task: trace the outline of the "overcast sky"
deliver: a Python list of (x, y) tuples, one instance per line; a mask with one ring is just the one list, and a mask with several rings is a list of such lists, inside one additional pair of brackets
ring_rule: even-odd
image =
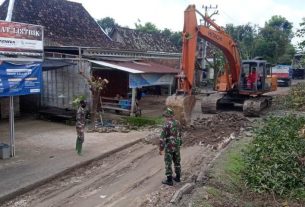
[[(224, 26), (228, 23), (232, 23), (236, 25), (244, 24), (248, 23), (257, 24), (261, 26), (274, 15), (280, 15), (285, 17), (289, 21), (293, 23), (294, 28), (298, 28), (303, 17), (305, 17), (305, 0), (210, 0), (206, 1), (198, 0), (106, 0), (69, 0), (81, 3), (95, 19), (100, 19), (106, 17), (113, 17), (117, 23), (122, 26), (127, 26), (130, 28), (134, 28), (134, 24), (140, 19), (142, 24), (147, 22), (151, 22), (161, 29), (168, 28), (174, 31), (181, 31), (183, 27), (183, 12), (189, 4), (195, 4), (197, 9), (203, 12), (202, 6), (203, 4), (215, 6), (218, 5), (219, 14), (214, 16), (217, 24)], [(209, 10), (210, 14), (215, 10)], [(0, 5), (3, 1), (5, 0), (0, 0)]]

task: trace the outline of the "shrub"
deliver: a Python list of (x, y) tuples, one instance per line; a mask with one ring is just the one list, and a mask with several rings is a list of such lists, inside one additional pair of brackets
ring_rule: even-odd
[(305, 105), (305, 83), (298, 83), (297, 85), (293, 86), (290, 90), (289, 94), (291, 101), (291, 106), (296, 109), (303, 109), (303, 108)]
[[(256, 130), (253, 142), (248, 147), (243, 153), (243, 157), (245, 164), (242, 174), (247, 186), (251, 188), (256, 192), (267, 192), (289, 196), (301, 189), (305, 189), (305, 166), (299, 160), (305, 156), (305, 141), (304, 136), (300, 136), (300, 129), (305, 125), (305, 118), (290, 115), (283, 117), (268, 117), (263, 127)], [(296, 194), (302, 194), (304, 191)]]
[(74, 96), (73, 99), (72, 103), (72, 107), (77, 109), (79, 107), (80, 101), (85, 100), (86, 100), (86, 97), (83, 95), (79, 95), (81, 96)]
[(280, 109), (287, 109), (304, 110), (305, 108), (305, 83), (298, 83), (298, 84), (291, 87), (289, 91), (288, 95), (282, 96), (278, 96), (274, 98), (275, 106), (275, 108)]

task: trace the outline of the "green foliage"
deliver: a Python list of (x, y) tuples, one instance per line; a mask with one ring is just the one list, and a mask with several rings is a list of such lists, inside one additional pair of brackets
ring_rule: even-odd
[(305, 83), (298, 83), (298, 84), (294, 86), (290, 89), (288, 97), (289, 97), (291, 101), (290, 100), (290, 105), (292, 108), (299, 109), (303, 109), (303, 108), (305, 105)]
[(270, 20), (265, 24), (265, 27), (270, 27), (276, 30), (281, 31), (282, 31), (285, 36), (289, 39), (291, 39), (293, 37), (292, 28), (293, 27), (292, 23), (287, 20), (286, 18), (279, 15), (274, 15), (276, 16), (272, 16)]
[(170, 36), (170, 39), (173, 44), (179, 49), (177, 50), (182, 50), (182, 32), (172, 32)]
[(170, 38), (172, 34), (171, 30), (167, 28), (165, 28), (162, 32), (161, 30), (161, 34), (162, 34), (167, 37)]
[(301, 24), (300, 22), (300, 27), (297, 31), (296, 36), (300, 38), (301, 39), (299, 43), (298, 44), (298, 45), (300, 49), (304, 50), (305, 46), (305, 18), (303, 18)]
[(296, 85), (292, 86), (287, 96), (280, 96), (275, 98), (274, 102), (276, 103), (276, 107), (280, 109), (285, 109), (304, 110), (305, 108), (305, 83), (299, 83)]
[(147, 126), (151, 126), (158, 125), (162, 123), (162, 117), (153, 118), (149, 117), (124, 117), (124, 122), (132, 126), (140, 127)]
[(305, 188), (305, 166), (301, 163), (299, 159), (304, 157), (305, 153), (305, 141), (304, 136), (300, 137), (299, 132), (305, 123), (305, 118), (291, 115), (283, 117), (269, 117), (263, 126), (255, 131), (255, 136), (253, 141), (244, 152), (244, 158), (245, 166), (243, 170), (243, 177), (246, 182), (246, 185), (251, 188), (256, 192), (262, 193), (265, 192), (274, 193), (283, 196), (293, 196), (301, 198), (300, 195), (304, 194), (304, 190), (298, 191)]
[(135, 26), (137, 30), (150, 33), (158, 33), (163, 35), (169, 39), (178, 49), (179, 50), (183, 49), (182, 48), (182, 36), (181, 32), (172, 32), (170, 29), (166, 28), (163, 30), (158, 29), (157, 26), (150, 22), (146, 22), (143, 26), (140, 20), (138, 20), (138, 23), (135, 23)]
[(290, 46), (291, 40), (293, 36), (292, 27), (292, 23), (288, 21), (285, 17), (280, 16), (276, 16), (272, 16), (270, 20), (266, 22), (264, 27), (260, 29), (258, 35), (258, 39), (260, 40), (259, 44), (255, 45), (258, 46), (254, 48), (256, 56), (261, 56), (268, 60), (269, 62), (274, 63), (279, 63), (280, 59), (287, 61), (287, 55), (290, 55), (290, 59), (292, 59), (294, 54), (295, 53), (291, 54)]
[(113, 18), (109, 17), (104, 17), (106, 18), (103, 18), (99, 20), (97, 20), (97, 22), (104, 30), (108, 35), (110, 31), (117, 25), (118, 25)]
[(137, 30), (150, 33), (159, 33), (160, 31), (156, 26), (156, 25), (150, 22), (146, 22), (143, 26), (140, 20), (138, 18), (138, 23), (135, 23), (135, 26)]
[(292, 63), (292, 60), (296, 51), (293, 45), (292, 44), (288, 44), (287, 47), (285, 54), (283, 54), (283, 55), (279, 57), (278, 62), (278, 64), (289, 65), (293, 64)]
[(86, 100), (86, 97), (83, 95), (79, 95), (81, 96), (75, 96), (73, 97), (72, 106), (74, 108), (78, 108), (80, 103), (80, 101), (85, 100)]
[(249, 22), (248, 24), (235, 26), (232, 24), (227, 24), (225, 28), (225, 30), (237, 43), (239, 47), (241, 54), (242, 59), (249, 59), (253, 58), (254, 54), (253, 55), (254, 49), (255, 39), (257, 35), (257, 27), (256, 25), (252, 26)]
[(271, 19), (266, 22), (264, 28), (258, 28), (258, 26), (249, 24), (235, 26), (232, 24), (227, 24), (225, 30), (237, 43), (241, 54), (242, 59), (250, 59), (255, 57), (260, 56), (267, 60), (268, 62), (276, 64), (291, 64), (291, 60), (292, 60), (295, 53), (295, 50), (291, 44), (291, 40), (293, 36), (292, 27), (292, 23), (285, 18), (281, 16), (272, 16)]

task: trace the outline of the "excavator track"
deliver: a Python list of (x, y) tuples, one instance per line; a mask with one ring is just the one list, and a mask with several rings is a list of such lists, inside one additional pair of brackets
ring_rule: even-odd
[(202, 97), (201, 106), (202, 113), (216, 113), (217, 111), (217, 104), (220, 99), (223, 98), (224, 95), (219, 93), (213, 93), (215, 94), (211, 94), (207, 96)]
[(259, 97), (254, 97), (250, 99), (245, 100), (243, 106), (243, 112), (245, 116), (259, 117), (262, 111), (267, 108), (267, 107), (271, 105), (272, 101), (272, 97), (268, 96), (261, 96)]

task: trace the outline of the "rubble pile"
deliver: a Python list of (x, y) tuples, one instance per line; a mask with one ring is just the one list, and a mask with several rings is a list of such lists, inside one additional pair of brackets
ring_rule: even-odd
[(198, 144), (207, 145), (215, 145), (225, 139), (233, 135), (237, 136), (241, 130), (247, 127), (249, 122), (247, 118), (245, 118), (242, 114), (236, 113), (232, 113), (226, 112), (228, 113), (220, 113), (210, 117), (204, 118), (197, 118), (194, 122), (194, 127), (186, 130), (183, 136), (183, 141), (185, 146), (189, 146)]

